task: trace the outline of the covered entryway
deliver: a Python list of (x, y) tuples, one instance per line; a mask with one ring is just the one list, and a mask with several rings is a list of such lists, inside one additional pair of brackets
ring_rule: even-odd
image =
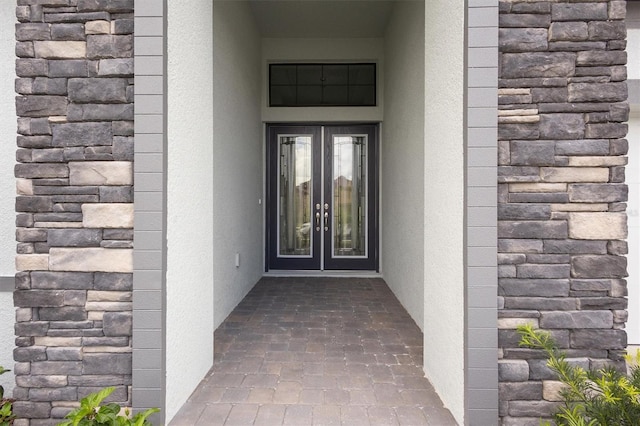
[(176, 426), (239, 424), (284, 425), (338, 424), (349, 425), (379, 425), (386, 424), (447, 426), (457, 424), (423, 374), (422, 367), (423, 338), (421, 332), (382, 279), (346, 278), (273, 278), (262, 279), (251, 291), (216, 331), (216, 358), (213, 368), (170, 424)]
[[(495, 108), (497, 42), (497, 7), (446, 2), (402, 1), (209, 1), (169, 2), (148, 0), (149, 8), (137, 8), (136, 35), (136, 232), (134, 276), (133, 407), (161, 406), (167, 421), (171, 420), (213, 365), (215, 332), (265, 273), (267, 198), (267, 124), (276, 123), (291, 125), (349, 125), (355, 123), (375, 123), (378, 127), (378, 264), (376, 269), (423, 334), (423, 372), (459, 424), (469, 417), (489, 425), (497, 419), (496, 305)], [(377, 104), (366, 106), (270, 106), (267, 97), (269, 65), (287, 63), (376, 63)], [(464, 44), (469, 27), (490, 28), (470, 46)]]
[(378, 271), (378, 198), (377, 125), (299, 125), (295, 126), (271, 125), (267, 127), (266, 241), (266, 271), (283, 270), (359, 270)]

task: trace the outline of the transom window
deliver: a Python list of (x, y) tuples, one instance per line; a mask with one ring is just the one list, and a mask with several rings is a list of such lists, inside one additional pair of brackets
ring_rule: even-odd
[(269, 105), (273, 107), (322, 106), (376, 106), (376, 63), (358, 63), (294, 64), (288, 63), (286, 64), (269, 64)]

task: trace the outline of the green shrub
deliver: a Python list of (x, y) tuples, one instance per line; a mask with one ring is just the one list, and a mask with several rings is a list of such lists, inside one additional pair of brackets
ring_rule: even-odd
[[(13, 408), (13, 399), (7, 398), (4, 397), (4, 389), (0, 384), (0, 426), (8, 426), (12, 424), (15, 417), (12, 410)], [(0, 375), (10, 371), (1, 366), (0, 367)]]
[(115, 387), (109, 387), (88, 395), (80, 401), (80, 407), (72, 411), (65, 416), (66, 420), (58, 424), (58, 426), (150, 426), (151, 424), (147, 417), (160, 410), (156, 408), (150, 409), (130, 417), (127, 409), (125, 409), (125, 415), (121, 415), (122, 407), (116, 403), (109, 403), (101, 406), (102, 401), (110, 395), (114, 391)]
[(557, 374), (559, 380), (565, 385), (561, 393), (563, 404), (554, 415), (554, 420), (558, 426), (623, 426), (640, 425), (640, 370), (637, 357), (629, 357), (630, 372), (626, 375), (611, 367), (604, 368), (594, 371), (571, 365), (567, 362), (565, 354), (558, 350), (555, 343), (548, 332), (533, 329), (532, 325), (524, 325), (517, 328), (521, 337), (520, 346), (543, 350), (548, 357), (547, 366)]

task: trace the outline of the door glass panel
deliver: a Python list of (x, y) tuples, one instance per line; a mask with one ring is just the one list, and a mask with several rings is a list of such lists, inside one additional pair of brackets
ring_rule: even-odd
[(278, 191), (279, 202), (278, 211), (278, 256), (310, 257), (313, 237), (311, 232), (312, 192), (311, 182), (312, 170), (312, 136), (300, 136), (280, 135), (278, 149), (279, 156)]
[(333, 137), (333, 165), (332, 188), (333, 208), (332, 227), (333, 231), (332, 240), (333, 257), (365, 257), (367, 245), (367, 136), (342, 135)]

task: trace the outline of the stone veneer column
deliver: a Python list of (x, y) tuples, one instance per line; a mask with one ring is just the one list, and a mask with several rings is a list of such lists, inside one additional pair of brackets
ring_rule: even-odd
[(15, 389), (17, 425), (55, 424), (82, 396), (106, 386), (117, 387), (111, 399), (130, 406), (131, 371), (133, 204), (133, 0), (18, 0), (16, 35), (16, 79), (18, 127), (16, 223), (17, 227), (16, 288), (14, 299), (16, 308)]
[(598, 368), (608, 363), (624, 369), (622, 355), (626, 345), (624, 326), (626, 319), (626, 212), (627, 188), (624, 174), (628, 110), (626, 78), (625, 1), (537, 1), (500, 1), (499, 161), (499, 345), (500, 413), (504, 425), (538, 425), (540, 416), (550, 416), (558, 404), (558, 386), (540, 353), (519, 347), (516, 325), (529, 322), (550, 332), (571, 361), (584, 367)]

